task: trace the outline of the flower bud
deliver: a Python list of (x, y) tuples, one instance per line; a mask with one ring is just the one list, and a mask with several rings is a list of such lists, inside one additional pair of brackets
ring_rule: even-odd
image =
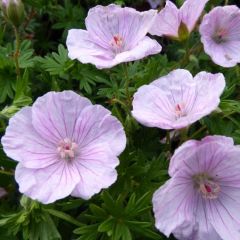
[(189, 32), (187, 27), (182, 21), (179, 27), (178, 32), (179, 40), (182, 41), (186, 40), (189, 36)]
[(24, 19), (24, 6), (21, 0), (0, 0), (0, 5), (3, 12), (3, 13), (9, 22), (11, 22), (15, 27), (19, 27), (23, 21)]

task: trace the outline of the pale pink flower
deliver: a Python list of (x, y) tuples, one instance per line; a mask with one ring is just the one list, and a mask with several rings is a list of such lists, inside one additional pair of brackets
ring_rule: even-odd
[(213, 62), (221, 66), (226, 67), (232, 67), (240, 63), (240, 9), (236, 6), (226, 6), (222, 7), (216, 7), (204, 16), (203, 20), (200, 26), (201, 41), (203, 42), (205, 52), (212, 58)]
[(151, 84), (140, 87), (134, 96), (133, 103), (133, 109), (132, 114), (135, 119), (142, 124), (149, 127), (156, 127), (164, 129), (178, 129), (183, 128), (197, 121), (203, 117), (209, 114), (216, 109), (220, 101), (220, 96), (224, 89), (225, 85), (225, 80), (223, 74), (214, 74), (203, 72), (198, 73), (194, 78), (189, 71), (182, 69), (171, 71), (169, 74), (154, 81)]
[(87, 30), (77, 29), (73, 29), (69, 30), (66, 43), (68, 48), (68, 54), (71, 59), (77, 59), (81, 62), (94, 64), (98, 69), (106, 68), (110, 68), (120, 63), (141, 59), (149, 55), (156, 54), (161, 51), (161, 47), (156, 40), (153, 40), (146, 35), (154, 21), (157, 14), (157, 10), (151, 10), (144, 12), (139, 12), (134, 9), (126, 7), (122, 8), (117, 5), (112, 4), (108, 6), (97, 6), (89, 10), (88, 15), (85, 21)]
[(126, 138), (122, 125), (116, 118), (112, 116), (110, 111), (99, 105), (92, 105), (88, 99), (80, 96), (72, 91), (65, 91), (60, 93), (54, 92), (50, 92), (38, 98), (32, 107), (25, 107), (18, 112), (15, 116), (10, 119), (5, 135), (2, 139), (3, 148), (6, 154), (11, 158), (19, 162), (16, 169), (15, 178), (19, 185), (19, 190), (26, 195), (43, 203), (50, 203), (70, 195), (87, 199), (97, 193), (102, 189), (108, 187), (116, 181), (117, 175), (115, 168), (119, 163), (117, 156), (124, 150), (126, 143)]
[(240, 240), (240, 172), (240, 148), (234, 145), (232, 138), (221, 136), (208, 136), (200, 141), (192, 140), (186, 142), (176, 150), (170, 162), (169, 173), (171, 179), (169, 180), (154, 193), (153, 200), (153, 208), (156, 228), (167, 236), (173, 233), (177, 239), (186, 240)]
[[(180, 38), (179, 32), (181, 31), (180, 27), (184, 27), (182, 25), (183, 23), (187, 29), (188, 33), (192, 32), (206, 4), (209, 0), (186, 0), (183, 4), (180, 9), (177, 8), (175, 4), (168, 0), (167, 1), (165, 7), (159, 12), (154, 24), (152, 26), (149, 32), (150, 34), (160, 36), (167, 36), (175, 38)], [(181, 30), (185, 31), (185, 29)]]

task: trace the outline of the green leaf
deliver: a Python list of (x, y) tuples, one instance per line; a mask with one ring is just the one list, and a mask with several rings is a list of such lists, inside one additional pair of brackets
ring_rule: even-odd
[(107, 219), (99, 225), (98, 230), (100, 232), (107, 232), (113, 229), (114, 223), (114, 219), (111, 217), (110, 217)]
[(19, 67), (24, 69), (25, 68), (30, 68), (34, 67), (34, 60), (33, 55), (34, 51), (31, 46), (31, 41), (27, 40), (24, 40), (21, 44), (20, 49), (20, 53), (18, 61), (19, 61)]
[(82, 226), (82, 224), (69, 215), (63, 212), (57, 210), (51, 209), (46, 208), (45, 210), (52, 215), (56, 217), (64, 220), (68, 222), (77, 226)]
[(63, 75), (65, 72), (66, 71), (73, 66), (73, 63), (69, 60), (67, 50), (61, 43), (58, 47), (58, 53), (53, 52), (50, 56), (45, 56), (44, 58), (40, 57), (36, 57), (35, 60), (41, 64), (40, 67), (41, 67), (46, 71), (50, 73), (50, 75)]

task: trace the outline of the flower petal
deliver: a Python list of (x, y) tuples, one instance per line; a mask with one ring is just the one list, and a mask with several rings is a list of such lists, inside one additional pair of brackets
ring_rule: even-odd
[(17, 166), (15, 174), (15, 178), (19, 186), (19, 191), (22, 193), (35, 200), (37, 200), (45, 204), (51, 203), (57, 200), (65, 197), (69, 195), (80, 180), (80, 176), (77, 170), (74, 165), (68, 162), (64, 161), (58, 161), (50, 166), (40, 169), (33, 169), (25, 168), (20, 162)]
[(102, 62), (103, 66), (107, 66), (108, 63), (109, 65), (109, 61), (111, 62), (114, 56), (112, 52), (107, 50), (95, 43), (89, 38), (89, 34), (86, 30), (76, 29), (70, 29), (68, 33), (66, 44), (68, 49), (68, 54), (69, 58), (74, 59), (78, 59), (80, 62), (85, 63), (91, 63), (97, 65)]
[[(171, 159), (169, 167), (169, 175), (172, 176), (177, 172), (182, 169), (182, 166), (186, 164), (192, 168), (192, 172), (197, 171), (204, 171), (204, 170), (208, 171), (213, 169), (214, 165), (211, 166), (211, 160), (207, 165), (206, 163), (213, 155), (215, 159), (215, 162), (217, 162), (217, 154), (219, 155), (219, 160), (221, 160), (222, 153), (216, 153), (216, 151), (220, 146), (225, 149), (225, 148), (232, 148), (234, 144), (232, 138), (227, 137), (223, 136), (213, 135), (215, 136), (208, 136), (204, 138), (200, 141), (194, 140), (189, 140), (176, 149)], [(203, 161), (199, 162), (199, 159), (206, 159)]]
[(181, 21), (186, 25), (190, 33), (193, 30), (195, 26), (197, 21), (201, 15), (206, 4), (209, 0), (186, 0), (181, 7), (179, 12)]
[(51, 142), (47, 139), (42, 138), (34, 128), (32, 124), (32, 112), (31, 107), (24, 107), (10, 119), (9, 124), (4, 135), (1, 140), (4, 150), (8, 157), (12, 158), (16, 161), (20, 161), (25, 167), (36, 168), (40, 168), (45, 167), (52, 164), (56, 161), (56, 146)]
[(222, 93), (226, 85), (224, 75), (220, 73), (216, 74), (213, 74), (205, 72), (200, 72), (194, 77), (194, 81), (195, 81), (197, 86), (196, 91), (196, 98), (195, 96), (194, 102), (189, 113), (190, 114), (195, 115), (199, 119), (209, 114), (214, 110), (216, 109), (220, 102), (220, 96)]
[(81, 149), (81, 153), (78, 160), (74, 162), (75, 165), (79, 172), (80, 176), (80, 181), (75, 188), (71, 194), (71, 195), (76, 197), (80, 197), (84, 199), (90, 199), (94, 194), (98, 193), (101, 189), (106, 188), (113, 184), (117, 178), (117, 173), (115, 167), (119, 164), (119, 160), (113, 155), (112, 156), (111, 150), (108, 145), (106, 145), (103, 143), (96, 144), (92, 144)]
[(41, 137), (52, 142), (57, 145), (62, 140), (66, 138), (72, 139), (77, 119), (85, 107), (91, 105), (91, 102), (86, 98), (80, 96), (72, 91), (64, 91), (60, 93), (50, 92), (41, 97), (36, 100), (32, 107), (32, 122), (34, 127)]
[(80, 117), (76, 123), (74, 135), (73, 139), (74, 138), (80, 149), (89, 146), (99, 143), (106, 144), (114, 155), (119, 155), (124, 149), (126, 145), (126, 137), (121, 123), (113, 116), (112, 116), (110, 111), (103, 107), (99, 105), (91, 105), (83, 110)]
[(140, 59), (141, 59), (150, 55), (156, 54), (160, 52), (161, 52), (162, 48), (160, 44), (155, 40), (152, 39), (148, 37), (144, 37), (143, 40), (139, 41), (139, 43), (133, 48), (131, 50), (127, 51), (117, 54), (114, 60), (118, 64), (123, 62), (127, 62), (134, 61)]
[(180, 17), (179, 16), (179, 10), (171, 1), (167, 0), (165, 7), (159, 12), (156, 19), (149, 32), (150, 34), (160, 36), (166, 35), (167, 36), (178, 37), (178, 31), (181, 21)]
[[(195, 202), (194, 191), (193, 186), (191, 182), (191, 178), (187, 179), (179, 174), (179, 176), (169, 180), (161, 187), (154, 193), (152, 203), (153, 201), (153, 208), (155, 219), (155, 226), (169, 238), (170, 233), (177, 229), (179, 226), (190, 225), (194, 225), (194, 218), (193, 213)], [(191, 235), (191, 231), (187, 231), (187, 235)], [(184, 236), (186, 237), (182, 239), (184, 239), (188, 236)]]
[(157, 87), (153, 85), (144, 85), (138, 89), (138, 91), (134, 94), (132, 116), (139, 122), (145, 126), (152, 127), (157, 127), (165, 129), (172, 129), (172, 120), (173, 122), (175, 117), (172, 113), (174, 110), (169, 102), (168, 98), (165, 96), (163, 91)]

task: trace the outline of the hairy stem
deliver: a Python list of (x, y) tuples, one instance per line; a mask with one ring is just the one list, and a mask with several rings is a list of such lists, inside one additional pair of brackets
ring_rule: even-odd
[(17, 79), (20, 79), (20, 71), (19, 62), (20, 46), (20, 38), (18, 29), (14, 26), (14, 30), (16, 43), (16, 47), (14, 55), (15, 66), (16, 68)]

